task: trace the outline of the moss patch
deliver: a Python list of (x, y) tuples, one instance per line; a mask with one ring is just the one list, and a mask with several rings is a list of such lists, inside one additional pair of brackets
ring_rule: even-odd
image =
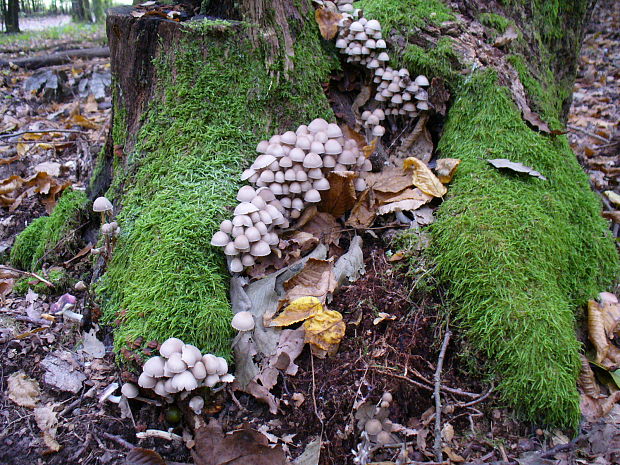
[[(495, 371), (501, 378), (500, 390), (505, 401), (518, 409), (525, 418), (561, 427), (576, 427), (580, 418), (579, 399), (576, 387), (580, 345), (574, 336), (575, 310), (611, 282), (618, 272), (618, 258), (605, 223), (600, 216), (601, 205), (589, 188), (587, 178), (577, 163), (564, 137), (546, 137), (529, 129), (523, 121), (507, 90), (498, 86), (493, 71), (475, 73), (461, 92), (450, 112), (439, 146), (441, 156), (463, 159), (457, 175), (432, 227), (433, 241), (430, 251), (437, 266), (436, 277), (448, 285), (452, 303), (469, 340), (493, 361)], [(532, 177), (500, 172), (486, 163), (485, 158), (507, 158), (533, 167), (549, 178), (547, 182)]]
[(423, 74), (429, 77), (441, 77), (449, 83), (453, 87), (460, 81), (461, 77), (457, 72), (453, 64), (458, 62), (458, 58), (456, 53), (452, 47), (452, 39), (448, 37), (441, 37), (434, 48), (426, 49), (413, 44), (407, 45), (402, 55), (399, 65), (401, 64), (415, 74)]
[(481, 24), (487, 27), (495, 29), (500, 35), (505, 32), (509, 25), (513, 24), (513, 21), (503, 16), (493, 13), (482, 13), (478, 18)]
[(21, 269), (33, 271), (40, 268), (44, 261), (52, 263), (60, 256), (77, 250), (77, 241), (75, 228), (79, 225), (87, 209), (88, 200), (84, 192), (70, 189), (64, 192), (50, 216), (41, 217), (33, 221), (16, 239), (10, 255), (10, 260), (13, 265)]
[(134, 152), (128, 156), (122, 183), (115, 181), (116, 186), (124, 185), (123, 208), (118, 218), (123, 231), (108, 270), (101, 280), (97, 290), (102, 302), (105, 318), (111, 322), (122, 312), (121, 325), (115, 332), (115, 345), (119, 350), (126, 341), (142, 336), (146, 341), (176, 336), (206, 351), (230, 356), (231, 312), (227, 296), (229, 276), (221, 249), (210, 246), (210, 239), (222, 220), (230, 216), (241, 170), (254, 159), (257, 141), (274, 133), (291, 129), (316, 117), (334, 118), (320, 83), (327, 81), (331, 67), (338, 65), (323, 49), (315, 22), (308, 21), (295, 42), (295, 70), (287, 81), (265, 71), (263, 55), (240, 37), (239, 32), (211, 34), (209, 28), (189, 31), (177, 45), (156, 63), (158, 86), (139, 134)]
[(31, 289), (38, 294), (58, 294), (68, 283), (68, 278), (66, 273), (63, 269), (57, 268), (52, 268), (46, 275), (40, 270), (36, 273), (40, 276), (44, 277), (54, 285), (54, 287), (49, 287), (44, 283), (35, 278), (28, 276), (24, 276), (17, 281), (13, 289), (13, 292), (20, 295), (24, 295)]
[(379, 20), (386, 35), (393, 29), (406, 35), (411, 34), (414, 30), (422, 27), (426, 24), (438, 25), (446, 21), (454, 20), (455, 18), (450, 9), (446, 4), (439, 0), (397, 0), (393, 1), (377, 0), (361, 0), (355, 3), (355, 8), (361, 8), (364, 12), (364, 16), (368, 18)]

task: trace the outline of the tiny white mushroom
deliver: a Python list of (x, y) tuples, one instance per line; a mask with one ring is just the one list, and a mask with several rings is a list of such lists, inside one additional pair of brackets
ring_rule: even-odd
[(197, 415), (200, 415), (204, 406), (204, 399), (199, 396), (195, 396), (190, 399), (189, 404), (190, 409)]
[(238, 331), (249, 331), (253, 329), (255, 325), (254, 318), (251, 312), (247, 311), (242, 311), (235, 314), (231, 322), (232, 327)]

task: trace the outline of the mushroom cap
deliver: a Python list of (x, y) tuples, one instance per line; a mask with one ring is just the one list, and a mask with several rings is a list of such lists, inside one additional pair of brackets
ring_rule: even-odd
[(220, 376), (226, 375), (228, 371), (228, 365), (226, 361), (223, 357), (217, 357), (217, 361), (218, 365), (217, 374)]
[(381, 39), (377, 39), (376, 42), (376, 48), (385, 49), (387, 46), (385, 40)]
[(370, 49), (374, 49), (376, 46), (376, 41), (373, 39), (367, 39), (365, 43), (365, 47), (369, 48)]
[(232, 327), (238, 331), (248, 331), (252, 330), (255, 326), (254, 318), (251, 312), (247, 311), (242, 311), (235, 314), (231, 322)]
[(418, 75), (420, 76), (417, 76), (414, 82), (419, 86), (427, 86), (430, 84), (427, 78), (423, 75)]
[(260, 173), (259, 180), (264, 183), (270, 183), (274, 182), (275, 176), (274, 177), (274, 172), (270, 170), (265, 170)]
[(326, 154), (331, 155), (336, 155), (341, 153), (342, 151), (342, 147), (340, 143), (336, 140), (334, 139), (330, 139), (325, 143), (324, 148)]
[(349, 27), (349, 29), (354, 32), (359, 32), (364, 31), (364, 25), (360, 22), (358, 21), (354, 21)]
[(364, 172), (368, 172), (372, 171), (372, 164), (369, 159), (365, 159), (360, 169)]
[(272, 143), (274, 144), (270, 144), (266, 152), (267, 155), (271, 155), (277, 158), (278, 158), (284, 155), (284, 150), (282, 146), (278, 143)]
[(156, 394), (160, 396), (165, 397), (169, 394), (165, 387), (165, 380), (159, 380), (153, 388), (153, 390)]
[(355, 190), (359, 192), (363, 191), (366, 189), (367, 185), (364, 179), (357, 177), (359, 178), (355, 179), (354, 184)]
[(259, 210), (259, 208), (249, 202), (242, 202), (236, 207), (234, 211), (234, 215), (247, 215), (247, 214), (255, 212)]
[(260, 196), (264, 201), (269, 202), (275, 199), (275, 196), (273, 192), (268, 188), (259, 188), (256, 192), (258, 196)]
[(414, 103), (408, 102), (404, 104), (402, 108), (407, 112), (414, 112), (416, 111), (416, 107)]
[(280, 242), (279, 241), (278, 235), (274, 232), (269, 232), (264, 236), (263, 240), (269, 244), (270, 245), (276, 245)]
[(394, 94), (391, 99), (391, 102), (394, 104), (401, 104), (403, 100), (402, 101), (402, 96), (399, 94)]
[(207, 387), (211, 387), (215, 386), (216, 383), (220, 381), (220, 378), (218, 374), (210, 374), (205, 378), (204, 383)]
[(138, 379), (138, 384), (139, 386), (144, 388), (151, 389), (156, 385), (157, 381), (157, 379), (153, 377), (148, 375), (148, 374), (144, 372), (142, 373), (141, 373)]
[(345, 49), (347, 46), (347, 42), (345, 39), (341, 38), (338, 38), (336, 42), (336, 48), (343, 49)]
[(231, 234), (233, 238), (237, 239), (236, 238), (244, 234), (244, 228), (241, 226), (234, 226)]
[[(323, 166), (326, 168), (333, 168), (336, 164), (336, 160), (333, 156), (329, 155), (326, 155), (323, 159)], [(310, 173), (313, 170), (309, 170), (309, 176), (310, 178), (315, 179)], [(320, 178), (315, 178), (318, 179)]]
[(307, 125), (300, 125), (295, 132), (297, 136), (308, 134), (308, 129)]
[(297, 135), (292, 131), (288, 131), (286, 132), (280, 136), (280, 142), (289, 145), (293, 145), (296, 143)]
[(236, 238), (235, 238), (234, 242), (235, 248), (239, 251), (243, 251), (247, 250), (250, 246), (249, 241), (246, 235), (244, 233)]
[(329, 139), (330, 138), (335, 138), (342, 137), (343, 134), (342, 131), (338, 125), (334, 123), (330, 123), (325, 131)]
[(269, 145), (269, 141), (265, 140), (259, 142), (256, 148), (256, 151), (260, 153), (265, 153)]
[[(377, 56), (377, 60), (386, 62), (389, 61), (389, 56), (386, 52), (382, 52)], [(386, 79), (385, 73), (384, 72), (383, 79)], [(379, 42), (378, 40), (377, 43)], [(377, 48), (379, 48), (378, 46)]]
[(419, 101), (416, 106), (417, 106), (417, 109), (422, 110), (427, 110), (429, 109), (428, 102), (424, 101)]
[(323, 166), (323, 163), (321, 158), (318, 154), (313, 152), (309, 152), (305, 157), (303, 162), (303, 166), (306, 168), (319, 168)]
[(375, 69), (379, 67), (380, 65), (379, 61), (376, 59), (372, 59), (374, 60), (371, 60), (367, 67), (370, 69)]
[[(291, 156), (283, 156), (279, 161), (279, 166), (283, 168), (288, 168), (292, 166), (293, 164), (293, 160), (289, 157)], [(277, 175), (275, 178), (276, 182), (278, 182), (277, 179)], [(295, 148), (291, 150), (300, 150)]]
[(307, 191), (304, 197), (304, 201), (312, 203), (320, 202), (321, 198), (320, 194), (317, 189), (312, 189), (308, 191)]
[(303, 200), (300, 198), (294, 198), (296, 199), (292, 199), (291, 206), (291, 208), (299, 211), (303, 210), (304, 206)]
[(168, 358), (174, 353), (181, 353), (184, 344), (181, 340), (177, 338), (171, 337), (162, 343), (159, 350), (160, 353), (163, 357)]
[[(314, 180), (321, 179), (323, 176), (322, 170), (319, 168), (312, 168), (308, 170), (307, 174), (307, 178)], [(324, 157), (323, 162), (324, 166), (327, 168), (335, 166), (335, 159), (329, 155), (331, 165), (329, 167), (325, 160), (329, 157)], [(333, 162), (332, 164), (331, 162), (332, 160)]]
[(230, 237), (225, 233), (221, 231), (217, 231), (213, 236), (211, 241), (211, 245), (217, 246), (219, 247), (223, 247), (230, 242)]
[(186, 363), (189, 368), (193, 367), (197, 361), (201, 360), (202, 355), (200, 351), (196, 346), (189, 344), (185, 344), (182, 349), (181, 356), (182, 360)]
[(265, 168), (275, 161), (276, 161), (276, 157), (272, 155), (264, 154), (263, 155), (259, 155), (255, 160), (251, 167), (253, 170), (257, 170)]
[(259, 241), (254, 243), (250, 249), (250, 252), (253, 256), (258, 257), (266, 256), (270, 254), (271, 250), (269, 246), (265, 241), (261, 240)]
[(124, 396), (131, 399), (137, 397), (139, 393), (139, 390), (137, 386), (132, 383), (124, 383), (121, 388), (121, 391)]
[(264, 216), (266, 220), (268, 217), (268, 222), (261, 221), (257, 222), (254, 226), (259, 232), (262, 236), (268, 232), (267, 224), (271, 224), (272, 220), (271, 215), (264, 210), (260, 212), (262, 217)]
[(261, 234), (259, 231), (256, 227), (250, 227), (245, 231), (245, 235), (249, 242), (255, 242), (261, 239)]
[(300, 170), (296, 172), (296, 181), (298, 182), (302, 182), (307, 181), (308, 177), (308, 173), (306, 171)]
[(382, 430), (383, 429), (382, 425), (380, 421), (376, 419), (369, 419), (365, 424), (364, 428), (366, 432), (370, 435), (375, 435), (379, 434)]
[(382, 431), (377, 434), (377, 438), (376, 439), (379, 444), (388, 444), (392, 442), (392, 437), (389, 432), (385, 431)]
[(392, 402), (393, 401), (393, 397), (391, 393), (389, 392), (385, 392), (382, 396), (381, 400), (384, 401), (388, 402)]
[(381, 30), (381, 26), (379, 22), (380, 21), (374, 20), (376, 19), (371, 19), (370, 21), (369, 19), (365, 25), (366, 28), (369, 28), (373, 30), (374, 31), (379, 31)]
[(330, 186), (329, 181), (325, 178), (321, 178), (313, 183), (313, 187), (318, 191), (322, 191), (329, 190)]
[(164, 387), (167, 393), (170, 394), (179, 392), (180, 390), (172, 384), (172, 377), (169, 378), (164, 381)]
[(327, 121), (321, 118), (315, 118), (308, 126), (308, 130), (312, 133), (316, 133), (320, 131), (325, 131), (327, 128), (329, 124)]
[(239, 273), (243, 271), (243, 265), (241, 261), (237, 256), (230, 261), (229, 268), (229, 270), (234, 273)]
[(302, 192), (302, 189), (300, 183), (296, 181), (289, 183), (289, 189), (290, 193), (298, 194)]
[[(245, 215), (238, 215), (233, 218), (232, 222), (233, 226), (233, 230), (236, 227), (248, 227), (252, 226), (253, 222), (252, 221), (251, 216)], [(252, 215), (254, 214), (253, 212)], [(239, 235), (238, 233), (237, 236)]]
[(171, 373), (178, 373), (182, 372), (187, 369), (187, 365), (182, 359), (181, 353), (177, 352), (172, 353), (166, 362), (165, 367), (166, 370)]
[(378, 125), (374, 127), (372, 132), (373, 136), (378, 137), (382, 137), (385, 133), (385, 129), (383, 126), (379, 125)]
[(225, 233), (229, 235), (232, 231), (233, 225), (231, 220), (224, 220), (220, 225), (220, 230)]
[(234, 242), (231, 241), (230, 243), (225, 246), (224, 251), (225, 255), (230, 256), (234, 256), (238, 253), (234, 245)]
[(350, 150), (344, 150), (340, 155), (338, 158), (338, 163), (344, 165), (352, 165), (356, 163), (356, 157), (352, 151)]
[(93, 211), (96, 212), (104, 212), (111, 211), (113, 210), (113, 206), (111, 202), (105, 197), (102, 196), (95, 199), (93, 203)]
[(272, 192), (276, 195), (282, 195), (283, 192), (281, 184), (276, 183), (272, 183), (269, 187)]
[(312, 142), (310, 148), (310, 152), (315, 152), (313, 153), (320, 154), (325, 153), (324, 151), (324, 147), (323, 143), (319, 142), (315, 140), (315, 141)]
[[(311, 144), (309, 141), (308, 144), (304, 144), (305, 146), (307, 145), (307, 147), (303, 149), (299, 147), (294, 148), (290, 151), (289, 155), (290, 159), (294, 162), (303, 162), (305, 155), (306, 155), (304, 151), (310, 148)], [(309, 140), (306, 138), (302, 138), (307, 140)]]
[(211, 354), (205, 354), (202, 358), (203, 363), (209, 375), (216, 374), (218, 366), (217, 357)]
[(241, 258), (241, 262), (244, 267), (249, 267), (254, 265), (255, 263), (254, 257), (250, 254), (248, 253), (244, 253)]
[(196, 415), (200, 415), (204, 406), (204, 399), (199, 396), (195, 396), (190, 399), (189, 404), (188, 404), (190, 408)]
[(230, 383), (234, 381), (235, 379), (235, 377), (231, 374), (228, 373), (222, 376), (221, 375), (220, 381), (226, 383)]
[(202, 359), (198, 360), (190, 370), (194, 376), (197, 380), (201, 380), (205, 378), (207, 375), (206, 369), (203, 362), (202, 363)]
[(244, 181), (249, 179), (256, 174), (256, 171), (253, 169), (249, 168), (249, 169), (244, 170), (241, 175), (240, 179)]
[(182, 372), (177, 374), (172, 378), (171, 385), (180, 392), (181, 390), (191, 391), (197, 388), (197, 381), (193, 374), (188, 370)]

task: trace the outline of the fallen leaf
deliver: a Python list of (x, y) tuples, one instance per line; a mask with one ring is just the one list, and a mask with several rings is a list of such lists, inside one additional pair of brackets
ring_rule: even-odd
[(365, 179), (367, 184), (374, 192), (395, 194), (413, 186), (413, 184), (411, 176), (403, 172), (403, 170), (399, 168), (387, 168), (377, 173), (368, 173)]
[(351, 213), (345, 224), (348, 226), (358, 229), (366, 229), (372, 225), (376, 217), (376, 211), (370, 203), (370, 190), (368, 189), (359, 195), (357, 202), (351, 211)]
[(56, 440), (57, 425), (58, 421), (55, 413), (51, 407), (47, 406), (43, 407), (39, 407), (34, 409), (34, 417), (38, 427), (43, 433), (44, 442), (50, 451), (56, 452), (60, 450), (60, 445)]
[(408, 189), (394, 196), (378, 196), (380, 205), (377, 210), (378, 215), (383, 215), (399, 211), (411, 211), (416, 210), (427, 203), (432, 200), (431, 196), (424, 193), (421, 189), (416, 188), (414, 189)]
[(452, 450), (450, 447), (444, 446), (441, 450), (447, 455), (450, 460), (450, 461), (458, 463), (463, 462), (466, 460), (461, 456)]
[(166, 465), (166, 463), (162, 457), (156, 452), (154, 450), (135, 447), (126, 456), (124, 465)]
[(514, 26), (511, 23), (506, 29), (504, 33), (496, 38), (493, 45), (495, 47), (502, 47), (510, 43), (518, 38), (518, 34)]
[(446, 105), (450, 98), (450, 94), (445, 85), (445, 81), (441, 78), (437, 77), (434, 77), (428, 90), (428, 100), (429, 102), (435, 110), (435, 112), (445, 117), (446, 111)]
[(211, 419), (208, 425), (197, 429), (195, 436), (195, 447), (191, 450), (195, 465), (286, 465), (287, 461), (281, 446), (270, 447), (267, 438), (258, 431), (245, 427), (226, 436), (216, 419)]
[(40, 390), (37, 381), (30, 378), (22, 371), (10, 375), (7, 381), (9, 398), (18, 405), (29, 408), (35, 408), (40, 396)]
[(437, 165), (435, 169), (437, 176), (441, 183), (445, 184), (450, 183), (461, 161), (460, 159), (446, 158), (437, 160)]
[(451, 442), (454, 437), (455, 432), (453, 426), (449, 423), (445, 423), (441, 431), (442, 438), (447, 442)]
[(37, 165), (34, 168), (36, 172), (41, 172), (46, 173), (50, 176), (54, 176), (55, 177), (60, 175), (60, 170), (61, 166), (60, 163), (55, 162), (51, 162), (47, 161), (49, 162), (44, 162)]
[(595, 361), (600, 364), (607, 356), (610, 345), (605, 332), (602, 314), (596, 301), (590, 300), (588, 303), (588, 336), (594, 347), (595, 347), (596, 353)]
[(377, 317), (373, 320), (373, 325), (377, 325), (384, 321), (388, 320), (389, 321), (395, 320), (396, 318), (395, 316), (384, 312), (379, 312)]
[(419, 118), (413, 130), (408, 135), (404, 137), (398, 150), (399, 157), (410, 157), (412, 156), (427, 164), (430, 161), (434, 147), (430, 133), (427, 128), (426, 124), (429, 118), (427, 113)]
[(365, 157), (366, 158), (370, 158), (376, 149), (377, 144), (379, 139), (378, 137), (375, 137), (369, 144), (365, 145), (363, 145), (361, 150)]
[(301, 227), (301, 231), (312, 234), (315, 237), (321, 242), (328, 246), (332, 244), (337, 245), (342, 234), (342, 229), (334, 216), (328, 213), (320, 212), (313, 216), (310, 220)]
[[(359, 123), (361, 119), (359, 108), (365, 105), (372, 95), (372, 87), (370, 86), (362, 85), (354, 101), (351, 106), (352, 111)], [(361, 146), (366, 146), (365, 140)], [(376, 145), (376, 139), (375, 142)]]
[(332, 11), (325, 7), (322, 7), (315, 10), (315, 17), (316, 21), (319, 26), (320, 33), (324, 39), (329, 40), (333, 39), (338, 32), (338, 23), (342, 18), (342, 14), (337, 13)]
[(78, 113), (74, 114), (73, 114), (71, 118), (71, 122), (76, 125), (80, 126), (86, 129), (98, 129), (99, 127), (100, 126), (91, 120)]
[(435, 197), (443, 197), (447, 192), (447, 190), (439, 180), (432, 172), (424, 162), (414, 157), (409, 157), (403, 161), (403, 170), (413, 169), (412, 180), (413, 184), (426, 194)]
[(307, 444), (302, 454), (293, 461), (294, 465), (319, 465), (321, 446), (322, 444), (319, 436), (312, 441)]
[(604, 398), (594, 398), (585, 394), (581, 394), (580, 405), (581, 411), (587, 421), (593, 422), (594, 421), (609, 414), (613, 408), (620, 399), (620, 391), (616, 391), (608, 397)]
[(405, 258), (405, 254), (403, 251), (399, 251), (393, 254), (388, 258), (388, 262), (394, 262), (399, 261)]
[(516, 172), (528, 174), (532, 176), (546, 181), (548, 179), (537, 171), (520, 163), (511, 161), (507, 159), (489, 159), (486, 161), (496, 168), (501, 169), (509, 169)]
[(321, 195), (322, 199), (318, 206), (319, 210), (330, 214), (336, 217), (340, 217), (346, 212), (352, 209), (356, 201), (356, 195), (354, 185), (355, 173), (350, 171), (336, 172), (333, 171), (329, 173), (327, 178), (331, 187)]
[(339, 344), (345, 334), (346, 326), (343, 320), (342, 314), (336, 311), (328, 310), (323, 310), (304, 322), (303, 327), (305, 331), (305, 337), (306, 341), (331, 355), (336, 352)]
[(335, 290), (337, 283), (333, 271), (333, 262), (330, 260), (324, 260), (309, 258), (301, 271), (283, 284), (286, 291), (286, 297), (281, 302), (291, 302), (300, 297), (316, 297), (321, 303), (325, 302), (327, 294), (331, 293)]
[(315, 297), (309, 296), (294, 299), (279, 315), (270, 322), (269, 326), (286, 326), (303, 321), (315, 315), (322, 310), (322, 305), (320, 300)]
[(342, 285), (346, 281), (350, 283), (357, 281), (366, 272), (362, 247), (363, 242), (361, 236), (356, 235), (351, 240), (348, 251), (339, 258), (334, 265), (333, 272), (335, 278), (338, 285)]
[(620, 206), (620, 195), (614, 191), (608, 190), (603, 193), (606, 195), (610, 202), (611, 202), (617, 206)]

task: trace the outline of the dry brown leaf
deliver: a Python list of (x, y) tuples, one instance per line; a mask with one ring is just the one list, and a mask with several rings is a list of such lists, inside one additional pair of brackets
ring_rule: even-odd
[(58, 421), (55, 413), (51, 407), (47, 406), (43, 407), (39, 407), (34, 409), (34, 417), (38, 427), (43, 433), (44, 442), (50, 451), (55, 452), (60, 451), (60, 445), (56, 440), (57, 425)]
[(412, 177), (408, 174), (403, 172), (403, 170), (399, 168), (387, 168), (382, 171), (377, 173), (368, 173), (365, 179), (369, 188), (376, 192), (393, 194), (398, 193), (408, 188), (413, 186)]
[(135, 447), (126, 456), (124, 465), (166, 465), (166, 463), (162, 457), (156, 452), (154, 450)]
[(288, 326), (292, 324), (300, 322), (312, 317), (323, 309), (321, 302), (318, 298), (310, 296), (306, 296), (304, 297), (300, 297), (290, 302), (279, 315), (270, 322), (269, 326)]
[(369, 144), (365, 145), (362, 146), (362, 153), (364, 154), (365, 158), (370, 158), (376, 149), (379, 137), (375, 137)]
[(353, 208), (350, 215), (345, 224), (348, 226), (358, 229), (365, 229), (371, 226), (376, 217), (376, 212), (372, 204), (370, 206), (370, 190), (368, 189), (359, 195), (357, 202)]
[(315, 346), (331, 355), (337, 351), (339, 344), (345, 334), (346, 326), (340, 313), (336, 311), (327, 310), (323, 310), (311, 318), (305, 321), (303, 325), (305, 332), (305, 340), (313, 346)]
[(100, 126), (91, 120), (78, 113), (71, 115), (71, 123), (82, 127), (86, 129), (98, 129), (99, 127)]
[(605, 332), (610, 340), (614, 338), (619, 326), (620, 322), (620, 304), (608, 302), (608, 303), (597, 304), (602, 315)]
[(610, 220), (615, 223), (620, 224), (620, 211), (607, 211), (602, 213), (603, 217)]
[(342, 234), (342, 229), (333, 215), (323, 212), (319, 212), (310, 219), (301, 229), (301, 231), (312, 234), (315, 237), (328, 246), (332, 244), (337, 245)]
[(322, 195), (322, 200), (318, 207), (320, 211), (328, 213), (338, 218), (355, 206), (356, 196), (353, 182), (356, 176), (353, 171), (335, 172), (331, 171), (328, 176), (328, 180), (331, 188)]
[(437, 176), (441, 183), (445, 184), (450, 183), (461, 161), (460, 159), (448, 158), (444, 158), (437, 161), (437, 165), (435, 169)]
[(302, 271), (285, 282), (284, 287), (286, 291), (285, 302), (291, 302), (300, 297), (316, 297), (323, 304), (328, 293), (332, 293), (335, 289), (337, 284), (333, 271), (333, 262), (330, 260), (324, 260), (309, 258)]
[(316, 21), (319, 26), (320, 33), (324, 39), (329, 40), (333, 39), (338, 32), (338, 23), (342, 18), (342, 14), (331, 11), (326, 7), (322, 7), (315, 10), (315, 17)]
[(10, 375), (7, 382), (9, 398), (18, 405), (29, 408), (35, 408), (40, 396), (40, 390), (37, 381), (30, 378), (22, 371)]
[(345, 139), (353, 139), (355, 140), (358, 147), (363, 147), (367, 145), (367, 143), (365, 137), (361, 134), (348, 126), (344, 126), (340, 129), (342, 129)]
[[(372, 87), (368, 86), (362, 85), (360, 90), (351, 106), (352, 111), (358, 121), (361, 120), (359, 109), (369, 100), (372, 95)], [(364, 144), (362, 146), (366, 145), (364, 140)]]
[(443, 452), (447, 455), (451, 462), (455, 462), (458, 463), (463, 462), (466, 460), (464, 458), (455, 452), (449, 447), (445, 445), (442, 449)]
[(586, 357), (582, 354), (580, 354), (581, 368), (578, 383), (581, 388), (585, 394), (593, 398), (597, 398), (600, 397), (600, 389), (598, 384), (596, 381), (595, 376), (590, 366), (590, 363)]
[(378, 207), (377, 212), (379, 215), (383, 215), (397, 211), (411, 211), (419, 208), (432, 200), (432, 197), (424, 193), (421, 189), (416, 188), (414, 189), (407, 189), (399, 194), (390, 197), (386, 196), (378, 196), (380, 206)]
[(192, 456), (196, 465), (287, 465), (286, 456), (281, 446), (270, 447), (266, 436), (259, 432), (248, 427), (243, 428), (225, 436), (221, 427), (216, 419), (211, 419), (207, 426), (198, 428), (195, 435), (195, 446), (192, 450)]
[(604, 192), (604, 193), (609, 200), (609, 201), (618, 206), (620, 206), (620, 194), (610, 190), (608, 190)]
[(584, 394), (581, 395), (580, 407), (582, 413), (586, 419), (591, 422), (605, 416), (610, 413), (616, 403), (620, 401), (620, 391), (616, 391), (607, 398), (594, 398)]
[(490, 159), (486, 161), (496, 168), (501, 169), (509, 169), (516, 172), (528, 174), (530, 175), (546, 181), (548, 179), (537, 171), (530, 167), (526, 166), (521, 163), (511, 161), (507, 159)]
[(602, 315), (597, 302), (591, 299), (588, 303), (588, 336), (596, 351), (596, 356), (595, 361), (600, 364), (607, 356), (610, 346), (609, 342), (606, 335)]
[(426, 163), (430, 161), (434, 147), (431, 136), (426, 126), (429, 116), (426, 114), (420, 117), (412, 131), (407, 136), (403, 138), (400, 146), (398, 150), (398, 156), (401, 158), (411, 156), (413, 156)]
[(432, 172), (424, 162), (414, 157), (405, 158), (403, 165), (403, 170), (413, 169), (412, 180), (413, 184), (426, 194), (436, 197), (443, 197), (447, 192), (447, 190), (439, 180)]
[(14, 175), (1, 181), (0, 182), (0, 195), (10, 194), (15, 192), (17, 189), (21, 188), (25, 181), (24, 179), (16, 175)]

